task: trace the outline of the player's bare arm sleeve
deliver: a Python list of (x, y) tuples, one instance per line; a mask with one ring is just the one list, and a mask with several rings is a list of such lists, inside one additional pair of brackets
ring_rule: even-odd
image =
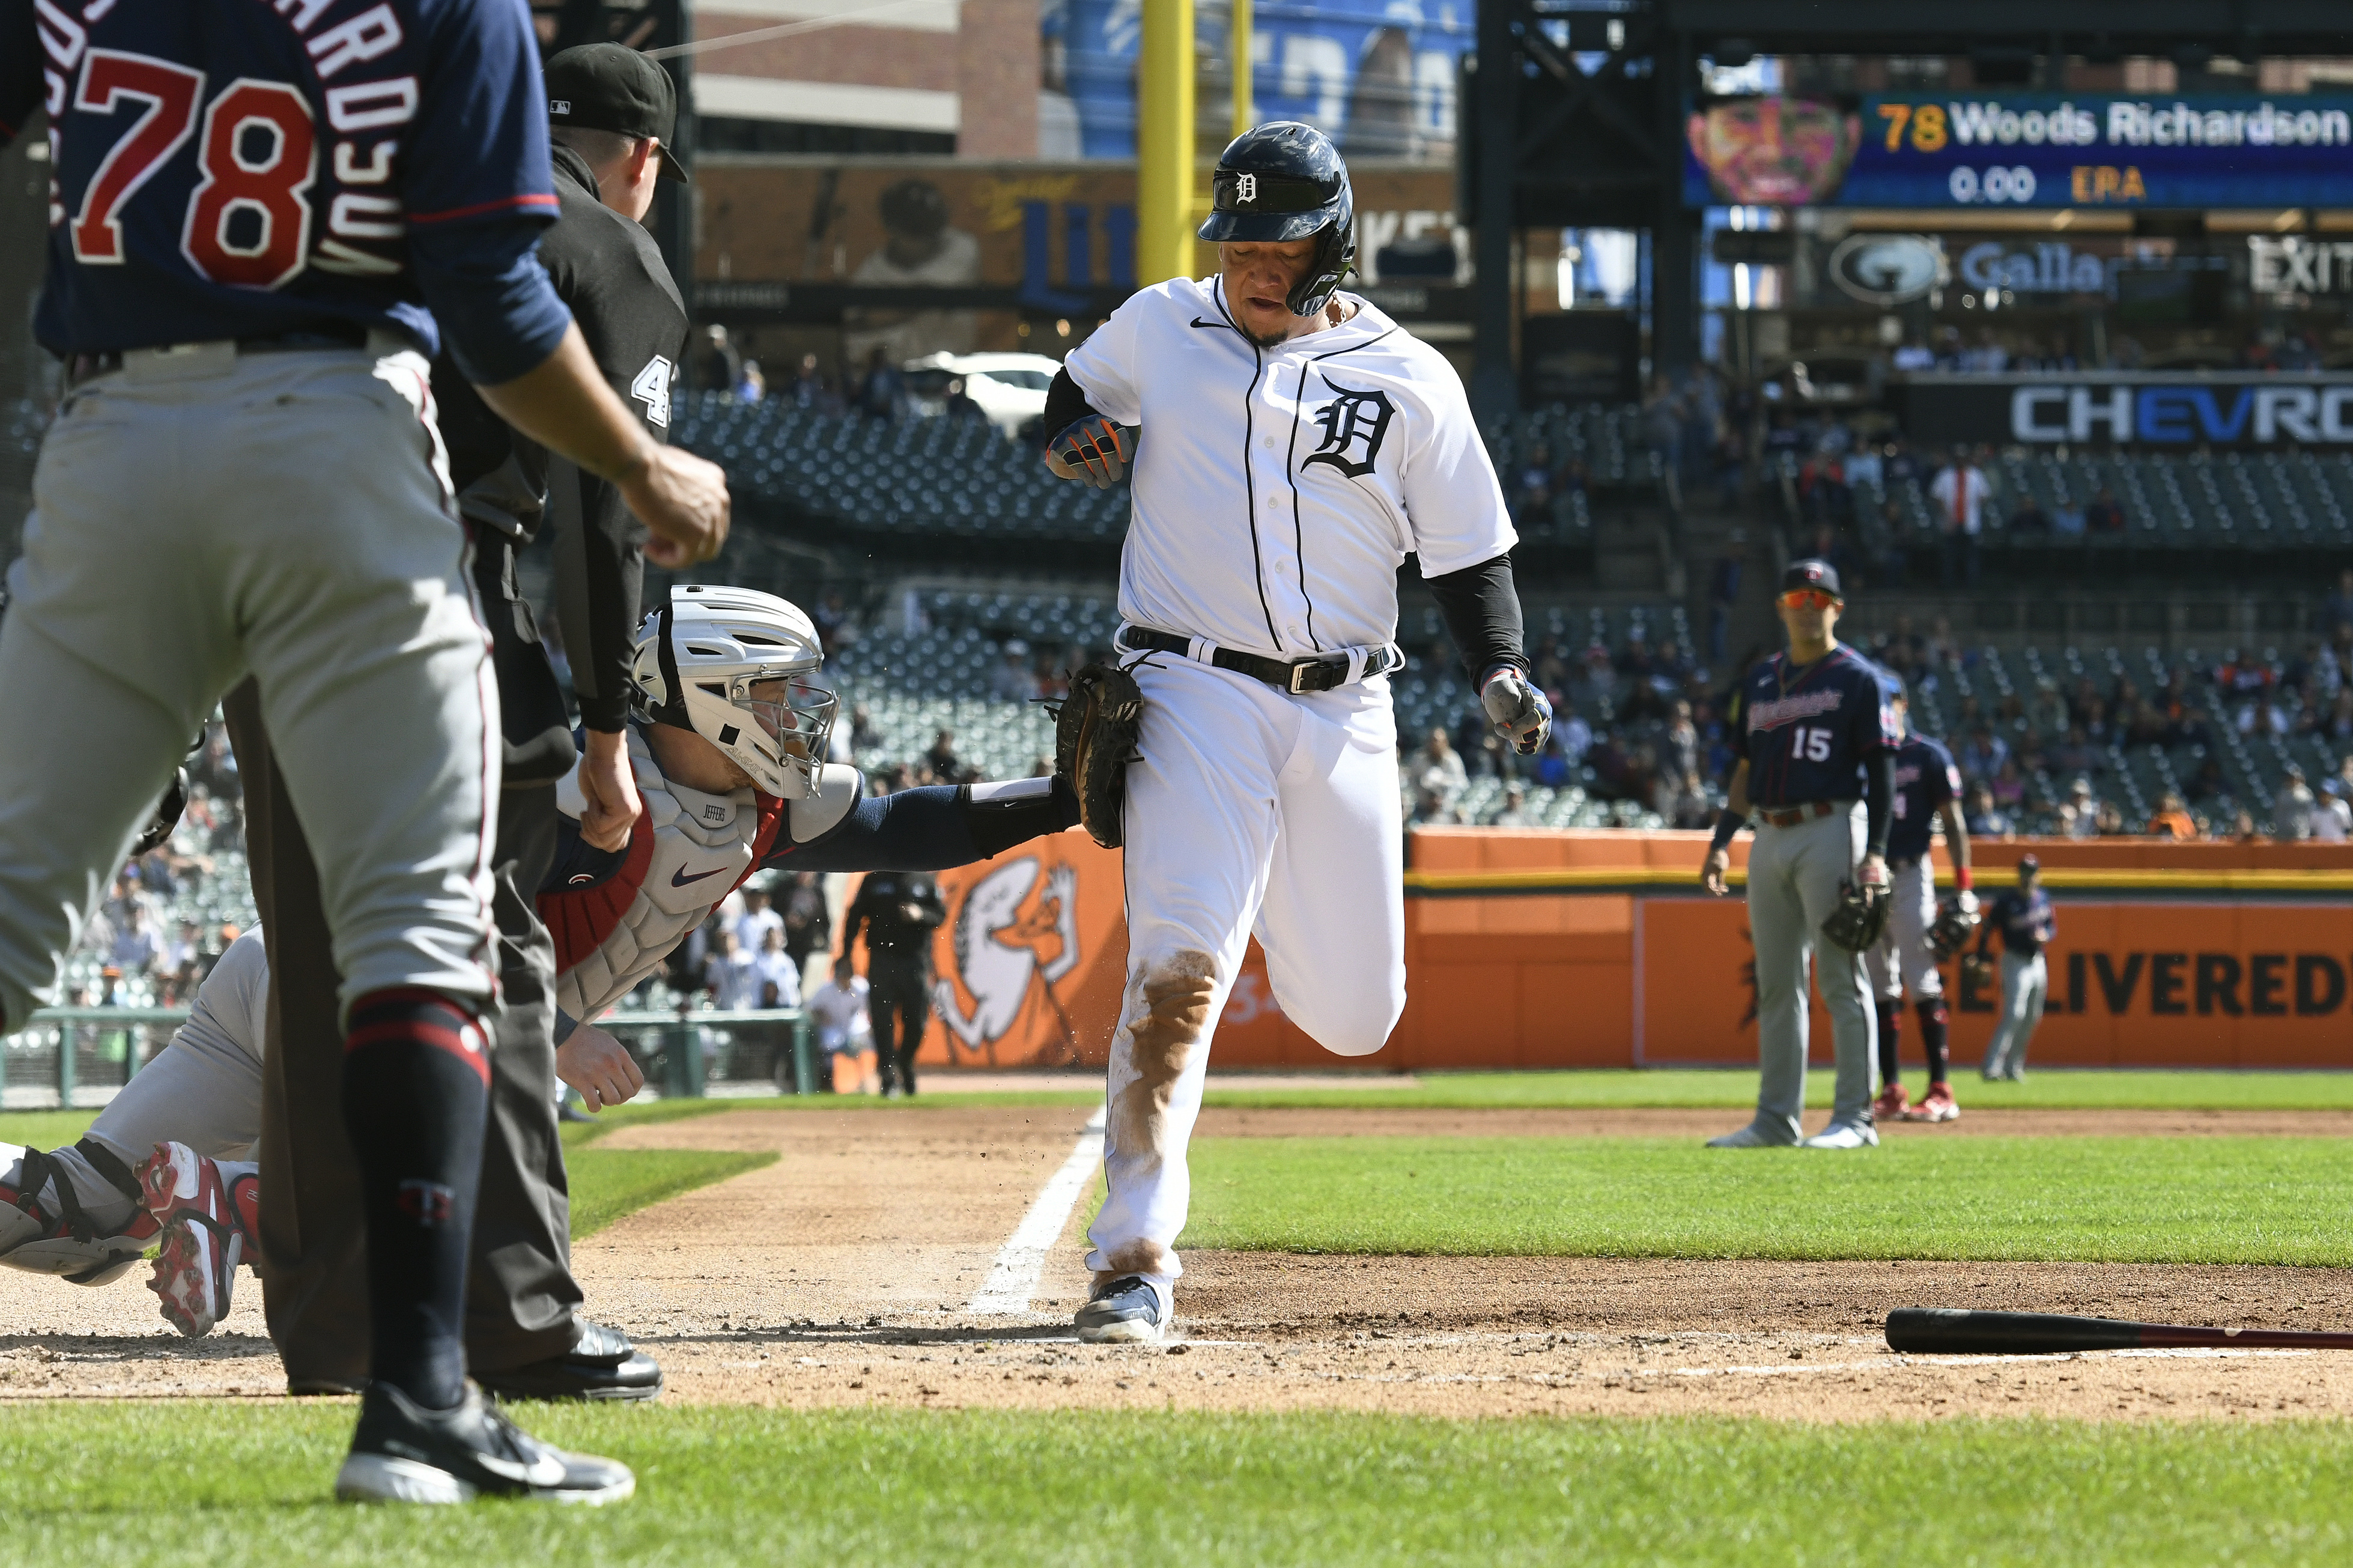
[(1478, 564), (1427, 580), (1469, 674), (1474, 681), (1505, 664), (1525, 669), (1531, 668), (1525, 655), (1523, 614), (1508, 554), (1498, 554)]
[(1863, 797), (1866, 809), (1866, 849), (1869, 854), (1884, 855), (1892, 822), (1894, 762), (1893, 752), (1879, 749), (1863, 759)]
[(1076, 799), (1060, 780), (1038, 779), (995, 784), (919, 787), (860, 801), (836, 827), (810, 843), (779, 847), (763, 864), (812, 871), (936, 871), (972, 863), (1046, 833), (1060, 832), (1077, 823)]

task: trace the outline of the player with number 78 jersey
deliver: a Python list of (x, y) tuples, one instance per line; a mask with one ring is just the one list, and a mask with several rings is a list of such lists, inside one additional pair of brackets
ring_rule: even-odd
[[(501, 789), (499, 705), (429, 385), (440, 347), (510, 425), (617, 487), (670, 566), (709, 558), (726, 534), (725, 480), (712, 465), (653, 441), (602, 377), (533, 247), (554, 216), (544, 89), (522, 0), (0, 0), (0, 143), (46, 111), (55, 174), (37, 340), (66, 362), (65, 397), (44, 439), (0, 637), (0, 731), (52, 741), (0, 750), (0, 1034), (56, 1000), (63, 956), (194, 733), (231, 688), (252, 678), (275, 759), (267, 791), (304, 829), (339, 978), (343, 1031), (287, 1031), (287, 1054), (334, 1063), (368, 1256), (371, 1379), (336, 1491), (349, 1499), (455, 1502), (487, 1491), (599, 1503), (630, 1495), (627, 1468), (538, 1445), (486, 1405), (464, 1379), (465, 1266), (482, 1161), (491, 1006), (489, 825)], [(264, 1207), (264, 1254), (286, 1238)]]

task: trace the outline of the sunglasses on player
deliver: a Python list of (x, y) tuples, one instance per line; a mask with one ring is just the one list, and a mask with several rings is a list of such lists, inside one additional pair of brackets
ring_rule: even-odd
[(1784, 607), (1822, 610), (1835, 606), (1841, 602), (1834, 595), (1820, 589), (1799, 589), (1787, 592), (1779, 596), (1778, 603)]

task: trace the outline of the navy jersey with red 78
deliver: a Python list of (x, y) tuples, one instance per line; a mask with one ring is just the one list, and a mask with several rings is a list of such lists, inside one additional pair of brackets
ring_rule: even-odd
[(1732, 739), (1734, 751), (1748, 762), (1747, 794), (1753, 805), (1780, 808), (1817, 802), (1852, 801), (1862, 798), (1861, 765), (1871, 754), (1896, 750), (1902, 736), (1894, 711), (1883, 701), (1879, 672), (1870, 659), (1841, 645), (1810, 665), (1796, 668), (1783, 652), (1756, 668), (1746, 682), (1741, 725)]
[[(165, 6), (132, 0), (0, 0), (0, 142), (14, 137), (45, 107), (53, 147), (47, 277), (35, 324), (39, 342), (60, 355), (308, 331), (398, 327), (429, 354), (439, 347), (433, 308), (455, 309), (493, 278), (529, 292), (530, 247), (556, 214), (535, 40), (525, 0), (185, 0)], [(560, 310), (534, 337), (561, 336)]]

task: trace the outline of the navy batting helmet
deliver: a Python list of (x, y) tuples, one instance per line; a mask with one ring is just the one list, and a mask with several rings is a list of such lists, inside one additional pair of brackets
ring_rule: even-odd
[(1356, 251), (1352, 192), (1345, 164), (1332, 142), (1315, 128), (1300, 122), (1278, 121), (1258, 126), (1229, 143), (1212, 175), (1212, 210), (1198, 235), (1208, 241), (1278, 242), (1314, 237), (1318, 241), (1304, 276), (1290, 293), (1285, 303), (1294, 315), (1310, 316), (1323, 310), (1352, 266)]

